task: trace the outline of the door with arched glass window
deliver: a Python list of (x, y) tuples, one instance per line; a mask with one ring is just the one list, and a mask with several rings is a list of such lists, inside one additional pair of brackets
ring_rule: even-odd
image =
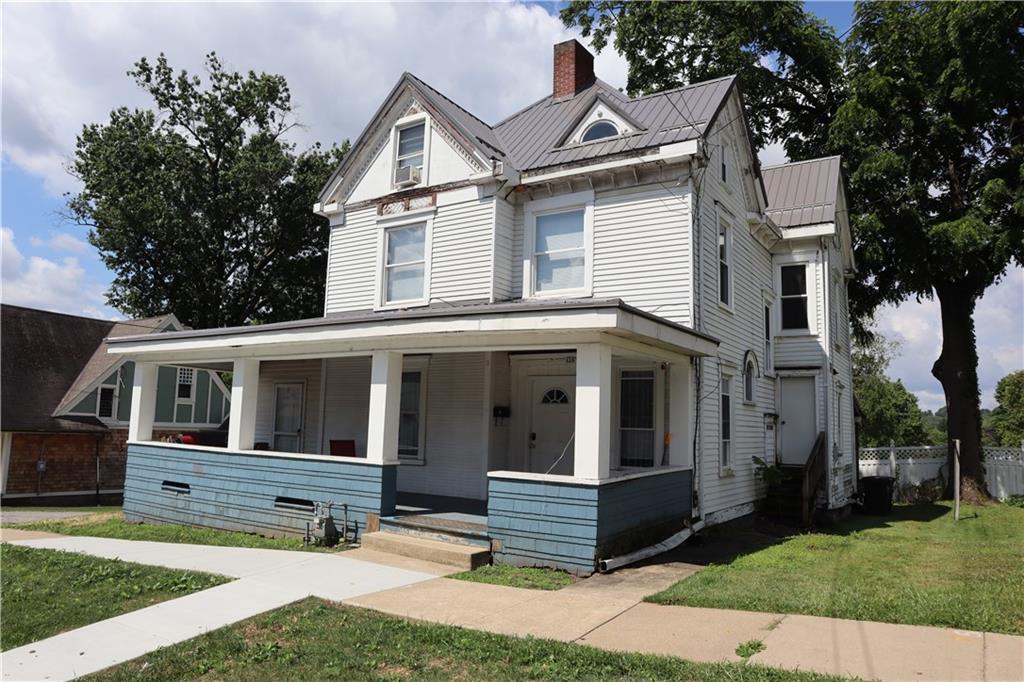
[(532, 377), (531, 382), (531, 407), (528, 443), (530, 472), (572, 475), (574, 466), (574, 450), (575, 392), (574, 377)]

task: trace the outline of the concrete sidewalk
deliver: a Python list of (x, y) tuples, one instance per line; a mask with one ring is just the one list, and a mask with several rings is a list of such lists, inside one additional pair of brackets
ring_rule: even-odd
[(742, 661), (735, 651), (739, 644), (756, 639), (766, 647), (749, 660), (782, 669), (802, 670), (880, 680), (940, 680), (1010, 682), (1024, 682), (1024, 637), (929, 627), (890, 624), (806, 616), (647, 604), (641, 598), (665, 588), (699, 567), (677, 564), (623, 569), (612, 574), (595, 576), (558, 591), (544, 592), (454, 580), (435, 580), (349, 599), (347, 603), (403, 617), (511, 635), (548, 638), (611, 650), (669, 655), (700, 662)]
[(176, 544), (86, 537), (55, 537), (12, 541), (19, 545), (75, 552), (145, 564), (221, 574), (237, 579), (232, 582), (105, 620), (0, 654), (3, 680), (70, 680), (132, 659), (156, 649), (182, 641), (309, 596), (338, 601), (436, 578), (438, 573), (384, 565), (354, 557), (355, 553), (337, 554)]

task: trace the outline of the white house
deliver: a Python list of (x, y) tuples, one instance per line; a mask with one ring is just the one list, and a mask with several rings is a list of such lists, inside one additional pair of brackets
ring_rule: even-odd
[[(797, 511), (846, 506), (854, 484), (853, 418), (846, 280), (854, 269), (838, 157), (760, 169), (744, 118), (742, 98), (731, 76), (631, 100), (594, 76), (592, 55), (575, 40), (555, 45), (552, 94), (495, 124), (486, 124), (411, 74), (403, 74), (325, 187), (314, 209), (331, 223), (324, 317), (277, 324), (110, 339), (111, 349), (136, 361), (125, 511), (127, 517), (280, 533), (304, 531), (314, 502), (332, 500), (367, 543), (404, 533), (484, 546), (496, 561), (560, 566), (580, 572), (686, 529), (749, 514), (765, 491), (755, 475), (754, 457), (792, 466), (799, 484), (789, 501)], [(227, 449), (151, 443), (155, 368), (162, 363), (234, 372)]]

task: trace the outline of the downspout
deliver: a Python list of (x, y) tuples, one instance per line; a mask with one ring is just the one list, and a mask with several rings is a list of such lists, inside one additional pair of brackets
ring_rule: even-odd
[(657, 555), (673, 549), (677, 547), (704, 527), (704, 521), (700, 520), (660, 542), (624, 555), (598, 561), (598, 571), (604, 573)]
[[(693, 179), (697, 160), (695, 157), (690, 164), (690, 172), (688, 178), (688, 188), (692, 202), (691, 218), (693, 271), (692, 294), (694, 303), (692, 311), (694, 326), (700, 333), (703, 329), (703, 320), (701, 312), (702, 290), (702, 282), (700, 278), (701, 250), (700, 227), (700, 202)], [(693, 462), (693, 474), (691, 478), (691, 517), (701, 509), (701, 463), (698, 447), (700, 429), (701, 397), (701, 385), (703, 358), (695, 357), (692, 361), (694, 390), (694, 424), (692, 444)]]
[(832, 369), (831, 314), (831, 295), (832, 289), (831, 282), (830, 253), (824, 237), (819, 240), (822, 253), (822, 265), (820, 274), (823, 282), (824, 303), (823, 307), (824, 323), (824, 331), (822, 335), (825, 345), (825, 386), (824, 407), (826, 442), (826, 493), (827, 507), (831, 509), (833, 500), (832, 491), (832, 420), (830, 411), (832, 391)]

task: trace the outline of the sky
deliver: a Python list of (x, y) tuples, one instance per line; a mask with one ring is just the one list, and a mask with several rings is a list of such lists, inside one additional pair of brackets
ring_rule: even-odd
[[(114, 106), (146, 106), (150, 103), (125, 74), (138, 58), (166, 53), (172, 66), (199, 72), (204, 54), (214, 49), (231, 69), (275, 72), (287, 77), (300, 127), (290, 137), (300, 148), (317, 141), (327, 144), (355, 138), (403, 71), (408, 69), (486, 121), (495, 122), (549, 92), (551, 45), (578, 34), (561, 26), (554, 3), (449, 4), (213, 3), (5, 3), (0, 4), (2, 56), (0, 124), (0, 299), (5, 302), (98, 317), (123, 317), (105, 304), (104, 292), (113, 278), (86, 239), (86, 230), (65, 220), (65, 194), (79, 189), (66, 169), (82, 124), (105, 121)], [(992, 407), (995, 381), (1024, 364), (1024, 270), (1018, 267), (981, 299), (976, 313), (983, 405)], [(911, 301), (879, 311), (876, 328), (902, 347), (889, 372), (917, 395), (923, 408), (935, 410), (944, 403), (940, 386), (929, 374), (941, 343), (937, 303)], [(842, 33), (850, 27), (852, 3), (810, 2), (807, 6)], [(595, 71), (612, 85), (625, 85), (627, 64), (609, 47), (596, 58)], [(785, 161), (781, 147), (761, 151), (764, 164)]]

